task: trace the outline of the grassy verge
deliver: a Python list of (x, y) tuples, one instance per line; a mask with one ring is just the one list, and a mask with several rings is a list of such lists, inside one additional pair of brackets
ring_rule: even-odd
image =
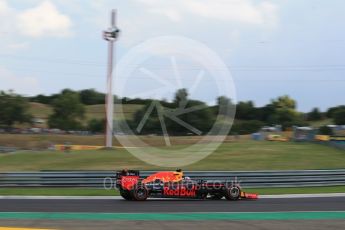
[[(211, 154), (199, 162), (183, 167), (184, 170), (295, 170), (318, 169), (328, 169), (345, 168), (345, 151), (326, 146), (309, 143), (279, 142), (268, 142), (264, 141), (258, 142), (246, 140), (240, 140), (223, 144)], [(114, 170), (124, 168), (146, 170), (162, 170), (169, 169), (147, 164), (134, 156), (124, 149), (118, 149), (111, 151), (98, 150), (94, 151), (73, 151), (68, 153), (55, 151), (23, 151), (7, 154), (0, 154), (0, 171), (28, 171), (51, 170)], [(186, 152), (194, 150), (181, 149), (180, 153), (195, 154), (195, 152)], [(175, 145), (170, 148), (176, 148)], [(170, 168), (174, 170), (177, 168)]]
[[(33, 195), (56, 196), (114, 196), (119, 195), (117, 190), (91, 189), (87, 189), (79, 188), (81, 189), (67, 188), (30, 188), (26, 189), (12, 188), (0, 188), (0, 195)], [(345, 186), (328, 186), (324, 187), (314, 187), (292, 188), (259, 188), (243, 189), (247, 192), (257, 193), (261, 195), (268, 195), (291, 194), (301, 194), (324, 193), (345, 193)]]
[(98, 189), (76, 188), (0, 188), (0, 195), (32, 195), (53, 196), (112, 196), (119, 195), (119, 191), (112, 189), (113, 190)]
[(250, 192), (257, 193), (261, 195), (270, 195), (291, 194), (307, 194), (328, 193), (345, 193), (345, 186), (326, 186), (324, 187), (306, 187), (298, 188), (300, 187), (280, 188), (257, 188), (243, 189), (247, 192)]

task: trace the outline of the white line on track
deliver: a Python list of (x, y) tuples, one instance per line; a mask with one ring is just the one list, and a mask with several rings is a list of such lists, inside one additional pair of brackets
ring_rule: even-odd
[(324, 193), (319, 194), (291, 194), (273, 195), (259, 195), (259, 198), (268, 198), (272, 199), (277, 198), (312, 198), (335, 197), (345, 197), (345, 193)]
[[(28, 196), (12, 195), (6, 196), (0, 196), (0, 199), (48, 199), (75, 200), (73, 199), (80, 200), (105, 200), (103, 199), (110, 200), (122, 200), (123, 198), (119, 196)], [(259, 195), (259, 199), (268, 199), (287, 198), (313, 198), (317, 197), (321, 198), (334, 197), (345, 197), (345, 193), (326, 193), (324, 194), (297, 194), (275, 195)], [(151, 198), (149, 199), (163, 200), (168, 199), (170, 198)]]

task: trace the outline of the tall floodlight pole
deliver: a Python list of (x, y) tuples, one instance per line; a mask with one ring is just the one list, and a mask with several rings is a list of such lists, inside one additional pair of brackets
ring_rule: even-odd
[(113, 126), (113, 113), (114, 99), (112, 90), (113, 78), (113, 67), (114, 59), (113, 55), (114, 51), (114, 44), (117, 39), (119, 34), (119, 30), (116, 26), (116, 10), (113, 9), (111, 12), (111, 26), (108, 30), (104, 31), (103, 32), (103, 37), (107, 42), (108, 40), (108, 56), (107, 79), (107, 83), (106, 106), (106, 147), (108, 148), (112, 148)]

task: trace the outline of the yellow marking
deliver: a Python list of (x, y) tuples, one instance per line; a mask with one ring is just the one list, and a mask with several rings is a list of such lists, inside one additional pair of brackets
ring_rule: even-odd
[(20, 228), (6, 227), (0, 227), (0, 230), (54, 230), (52, 229), (48, 229), (34, 228)]
[[(100, 146), (82, 145), (55, 145), (55, 150), (59, 151), (63, 151), (68, 150), (66, 149), (67, 147), (69, 151), (70, 150), (97, 150), (105, 148), (105, 146)], [(113, 146), (113, 148), (123, 149), (134, 148), (139, 148), (134, 146), (132, 147), (127, 147), (119, 145), (120, 146)]]

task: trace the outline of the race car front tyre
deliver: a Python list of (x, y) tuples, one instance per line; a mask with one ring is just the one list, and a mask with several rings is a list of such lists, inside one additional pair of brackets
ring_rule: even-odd
[(139, 186), (134, 186), (136, 187), (132, 190), (131, 194), (134, 200), (139, 201), (145, 201), (147, 199), (149, 195), (148, 191), (145, 186), (141, 185), (137, 185)]
[(225, 198), (228, 200), (237, 200), (239, 199), (241, 194), (241, 190), (240, 187), (236, 186), (232, 186), (228, 188), (227, 188), (225, 192)]
[(133, 199), (129, 191), (125, 190), (120, 190), (120, 195), (126, 200), (133, 200)]

